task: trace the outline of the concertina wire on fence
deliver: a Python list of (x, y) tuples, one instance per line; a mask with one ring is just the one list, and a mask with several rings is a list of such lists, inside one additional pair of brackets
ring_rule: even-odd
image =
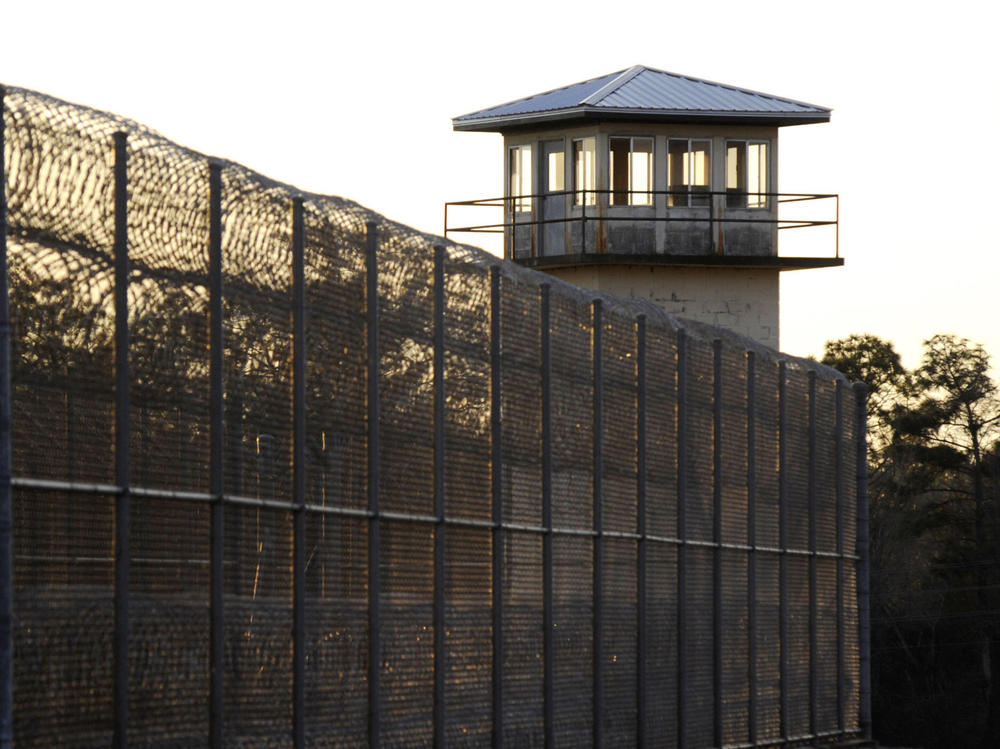
[(18, 746), (380, 746), (742, 746), (831, 741), (864, 731), (864, 505), (864, 399), (834, 371), (810, 361), (786, 357), (729, 332), (672, 318), (653, 305), (583, 291), (475, 249), (416, 232), (340, 198), (303, 193), (239, 166), (185, 150), (135, 122), (21, 89), (3, 91), (13, 418), (13, 722)]

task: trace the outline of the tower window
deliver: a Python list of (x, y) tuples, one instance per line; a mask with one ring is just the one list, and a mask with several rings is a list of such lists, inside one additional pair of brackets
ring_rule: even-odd
[[(547, 155), (547, 188), (548, 192), (559, 192), (564, 190), (564, 154), (563, 150), (553, 151), (550, 150)], [(561, 149), (561, 143), (557, 142), (557, 143)]]
[(652, 181), (653, 139), (649, 137), (610, 137), (611, 205), (652, 205)]
[(509, 151), (509, 196), (513, 198), (512, 203), (512, 211), (523, 212), (531, 211), (532, 207), (531, 199), (532, 187), (531, 158), (531, 145), (526, 145), (511, 147)]
[(573, 149), (574, 205), (594, 205), (596, 201), (596, 175), (595, 171), (596, 151), (596, 139), (592, 137), (573, 140)]
[(727, 141), (726, 174), (727, 208), (767, 208), (769, 203), (767, 194), (768, 190), (768, 143), (761, 141)]
[(668, 206), (707, 206), (709, 202), (709, 195), (711, 176), (711, 165), (710, 160), (711, 144), (710, 140), (682, 139), (670, 138), (668, 144)]

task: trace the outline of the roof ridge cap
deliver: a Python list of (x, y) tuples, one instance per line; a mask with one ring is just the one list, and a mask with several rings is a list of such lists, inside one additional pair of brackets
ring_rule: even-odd
[(604, 98), (635, 77), (647, 69), (646, 66), (638, 65), (634, 65), (624, 71), (614, 79), (580, 102), (580, 105), (596, 105)]

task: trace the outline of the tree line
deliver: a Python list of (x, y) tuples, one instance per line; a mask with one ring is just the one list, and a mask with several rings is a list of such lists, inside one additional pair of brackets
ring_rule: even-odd
[(920, 366), (907, 370), (891, 343), (868, 333), (826, 342), (823, 361), (869, 387), (868, 411), (871, 524), (871, 593), (873, 713), (876, 739), (886, 744), (933, 748), (1000, 746), (1000, 394), (987, 351), (981, 345), (952, 334), (935, 335), (924, 342)]

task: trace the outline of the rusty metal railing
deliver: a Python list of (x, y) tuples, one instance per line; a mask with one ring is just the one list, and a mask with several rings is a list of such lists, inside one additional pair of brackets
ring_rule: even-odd
[[(704, 222), (710, 232), (718, 225), (741, 224), (759, 224), (775, 226), (778, 230), (832, 226), (834, 230), (834, 258), (839, 259), (839, 194), (713, 191), (651, 190), (647, 191), (611, 190), (563, 190), (557, 191), (471, 200), (446, 202), (444, 206), (444, 236), (461, 233), (504, 233), (518, 228), (559, 223), (568, 224), (581, 223), (584, 227), (590, 220), (602, 223), (626, 222), (637, 223)], [(501, 221), (489, 223), (452, 225), (449, 208), (491, 208), (501, 210)], [(811, 201), (832, 202), (832, 217), (820, 218), (782, 217), (781, 205)], [(547, 218), (541, 215), (545, 200), (562, 197), (566, 203), (565, 216)], [(664, 205), (670, 196), (686, 199), (688, 205)], [(610, 205), (610, 195), (619, 200), (627, 197), (627, 204)], [(633, 196), (642, 196), (650, 202), (643, 204), (633, 204)], [(657, 211), (665, 209), (666, 215), (649, 215), (649, 211)], [(735, 199), (742, 203), (738, 207), (730, 205)], [(754, 206), (753, 202), (763, 202), (762, 206)]]

